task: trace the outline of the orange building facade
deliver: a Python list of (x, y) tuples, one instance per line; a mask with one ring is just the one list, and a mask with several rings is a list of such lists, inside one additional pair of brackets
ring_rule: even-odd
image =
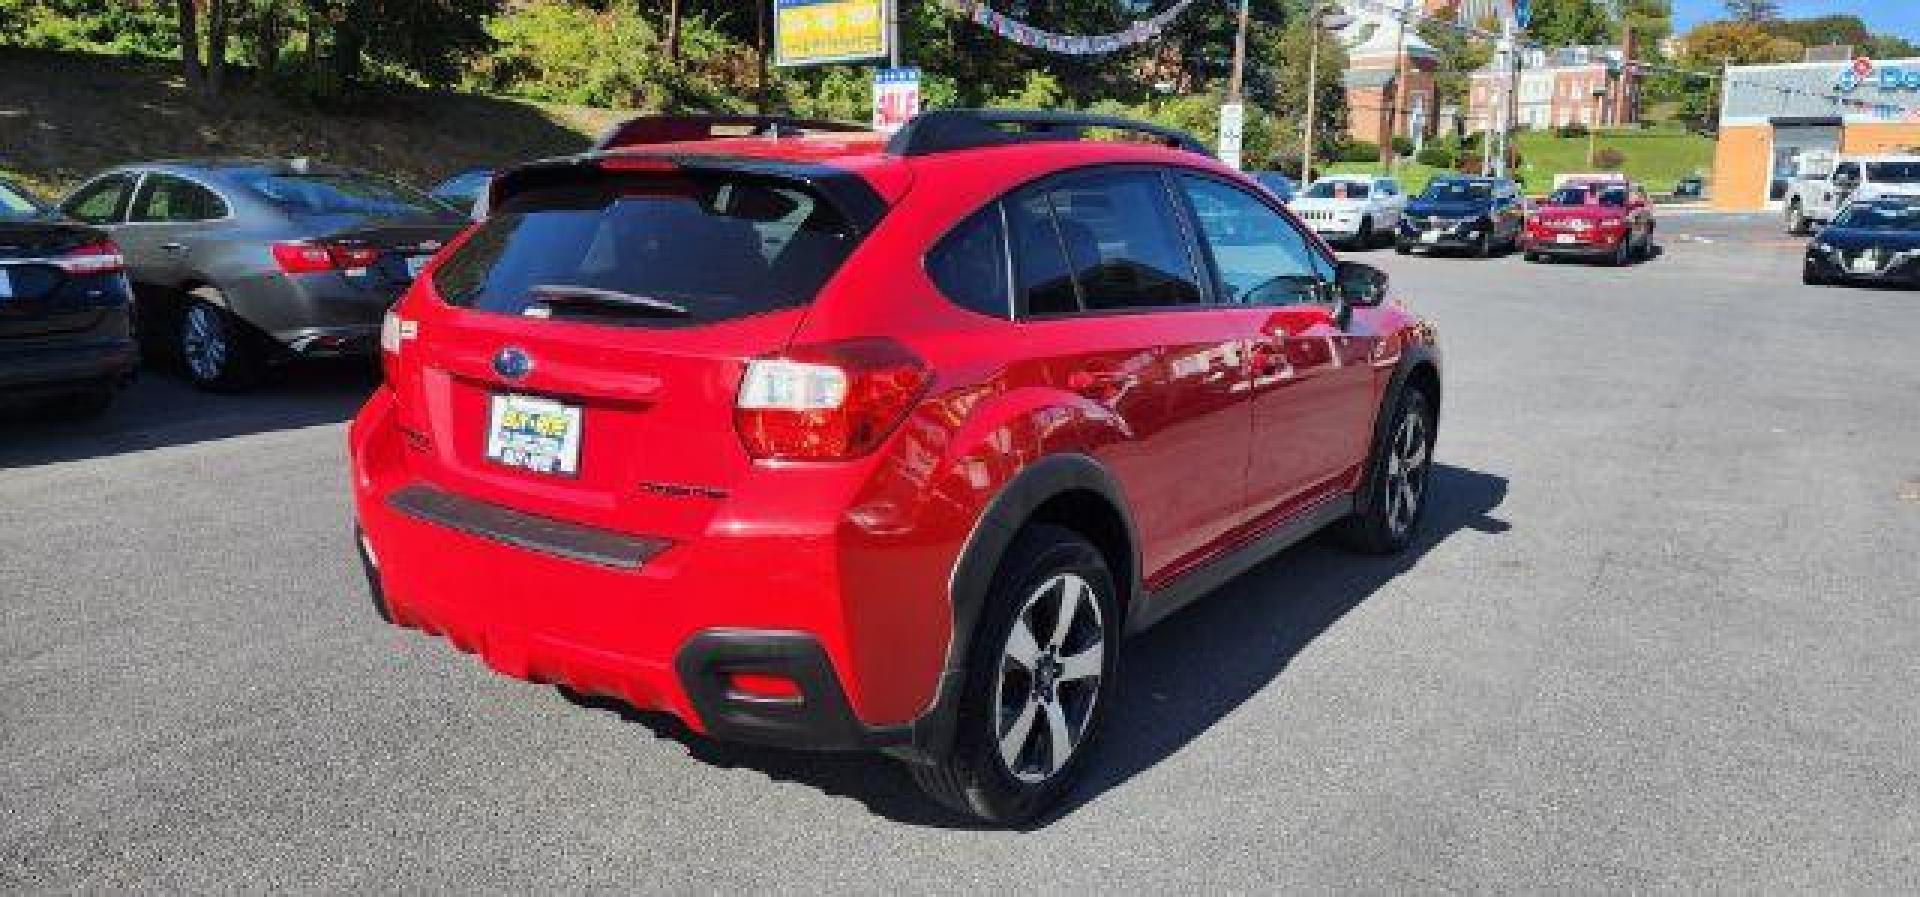
[(1709, 193), (1714, 208), (1727, 211), (1754, 211), (1779, 208), (1800, 157), (1808, 153), (1881, 154), (1920, 151), (1920, 58), (1889, 60), (1861, 60), (1729, 67), (1724, 80), (1718, 138)]

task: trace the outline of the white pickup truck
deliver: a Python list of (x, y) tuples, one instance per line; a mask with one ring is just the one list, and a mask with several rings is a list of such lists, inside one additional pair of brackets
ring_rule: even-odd
[(1798, 169), (1783, 199), (1788, 233), (1806, 234), (1813, 225), (1828, 222), (1851, 202), (1881, 198), (1920, 198), (1920, 155), (1834, 156), (1823, 153), (1810, 153), (1800, 157)]

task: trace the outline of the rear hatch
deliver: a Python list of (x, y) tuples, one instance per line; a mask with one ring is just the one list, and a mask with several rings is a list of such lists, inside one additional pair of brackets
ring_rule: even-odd
[(107, 234), (91, 227), (46, 220), (0, 220), (0, 339), (37, 338), (90, 331), (97, 326), (108, 308), (123, 303), (126, 298), (117, 273), (104, 273), (77, 253), (107, 242)]
[(608, 172), (582, 165), (515, 192), (440, 261), (389, 323), (412, 334), (388, 360), (416, 478), (450, 492), (535, 514), (625, 533), (683, 539), (699, 533), (752, 463), (734, 430), (734, 403), (745, 364), (787, 346), (811, 300), (851, 253), (861, 233), (838, 204), (802, 181), (765, 174), (709, 169)]

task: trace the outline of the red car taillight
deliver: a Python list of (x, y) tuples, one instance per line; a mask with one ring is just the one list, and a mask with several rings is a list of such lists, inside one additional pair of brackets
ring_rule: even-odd
[(736, 401), (735, 426), (745, 448), (754, 458), (792, 460), (846, 460), (871, 452), (899, 425), (932, 380), (932, 373), (904, 347), (887, 339), (862, 339), (800, 348), (777, 357), (755, 359), (748, 364)]
[(68, 274), (81, 275), (93, 275), (119, 273), (125, 270), (125, 259), (118, 246), (110, 241), (101, 241), (83, 245), (67, 251), (55, 259), (54, 264)]
[(282, 271), (289, 274), (300, 274), (366, 268), (378, 261), (381, 251), (376, 247), (354, 244), (305, 241), (284, 241), (272, 244), (271, 251)]

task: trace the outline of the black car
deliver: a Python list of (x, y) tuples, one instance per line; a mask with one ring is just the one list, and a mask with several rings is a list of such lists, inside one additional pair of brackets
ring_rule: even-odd
[(1850, 281), (1892, 283), (1920, 287), (1920, 204), (1910, 200), (1876, 200), (1851, 204), (1808, 243), (1803, 269), (1803, 283), (1820, 285)]
[(80, 186), (59, 205), (63, 214), (106, 230), (123, 248), (129, 277), (139, 292), (142, 335), (152, 351), (178, 357), (196, 386), (230, 392), (254, 385), (271, 366), (294, 358), (376, 357), (382, 316), (437, 250), (469, 223), (465, 215), (416, 190), (364, 172), (299, 159), (273, 160), (225, 158), (144, 163), (111, 169)]
[(1409, 201), (1398, 225), (1395, 244), (1397, 253), (1407, 254), (1416, 249), (1465, 249), (1482, 258), (1500, 250), (1511, 250), (1518, 245), (1524, 224), (1524, 211), (1517, 188), (1511, 180), (1487, 177), (1454, 176), (1434, 178), (1424, 191)]
[(0, 179), (0, 399), (60, 399), (59, 409), (72, 414), (93, 414), (106, 410), (118, 389), (130, 381), (139, 360), (132, 327), (132, 295), (120, 250), (103, 230), (63, 220), (18, 185)]

